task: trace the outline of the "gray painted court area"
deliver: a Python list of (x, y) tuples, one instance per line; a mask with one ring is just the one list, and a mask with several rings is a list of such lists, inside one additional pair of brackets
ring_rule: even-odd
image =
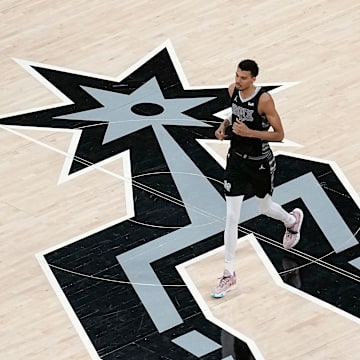
[[(151, 267), (151, 263), (179, 250), (194, 244), (220, 232), (224, 230), (225, 201), (204, 177), (198, 176), (187, 176), (185, 187), (183, 175), (179, 174), (187, 165), (188, 173), (201, 174), (199, 170), (187, 156), (184, 152), (176, 160), (167, 157), (169, 168), (174, 173), (173, 177), (192, 223), (185, 227), (174, 231), (166, 236), (159, 238), (130, 251), (116, 257), (125, 272), (142, 302), (160, 333), (180, 324), (182, 320)], [(358, 244), (350, 230), (342, 219), (322, 188), (312, 173), (308, 173), (277, 187), (274, 192), (274, 200), (282, 204), (301, 198), (328, 240), (335, 252), (339, 252)], [(241, 223), (259, 215), (254, 197), (244, 202), (241, 217)], [(179, 146), (174, 142), (167, 145), (168, 150), (172, 150), (170, 144), (174, 147)], [(152, 285), (139, 285), (139, 283)], [(160, 305), (162, 312), (158, 311)], [(211, 208), (213, 213), (208, 213)]]

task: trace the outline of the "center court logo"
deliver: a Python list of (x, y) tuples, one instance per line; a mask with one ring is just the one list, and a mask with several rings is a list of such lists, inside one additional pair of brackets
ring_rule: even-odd
[[(1, 118), (1, 124), (74, 129), (83, 128), (69, 171), (70, 175), (122, 152), (129, 151), (134, 205), (133, 217), (77, 239), (72, 243), (40, 255), (42, 262), (76, 316), (76, 325), (84, 329), (83, 335), (89, 339), (95, 358), (109, 359), (128, 358), (155, 358), (161, 356), (176, 359), (187, 358), (218, 359), (222, 351), (222, 329), (205, 318), (175, 268), (179, 264), (222, 245), (225, 209), (222, 183), (223, 169), (204, 149), (197, 139), (211, 139), (221, 119), (214, 115), (228, 107), (227, 88), (192, 88), (188, 85), (171, 45), (167, 42), (118, 79), (106, 79), (39, 64), (27, 64), (26, 68), (46, 84), (50, 84), (65, 95), (64, 105), (36, 112)], [(314, 228), (318, 233), (318, 249), (305, 245), (303, 251), (313, 257), (320, 257), (319, 251), (325, 243), (325, 252), (336, 250), (332, 271), (340, 261), (344, 269), (356, 269), (357, 258), (349, 256), (349, 249), (359, 246), (356, 237), (340, 249), (336, 240), (355, 233), (358, 207), (328, 164), (282, 156), (277, 159), (289, 172), (278, 174), (277, 185), (287, 195), (282, 202), (292, 207), (294, 202), (307, 210), (308, 227), (302, 237), (314, 236)], [(330, 229), (331, 224), (314, 209), (316, 203), (309, 194), (320, 192), (318, 186), (325, 178), (328, 190), (320, 186), (324, 196), (316, 198), (330, 210), (332, 223), (339, 225), (336, 237), (332, 236)], [(259, 214), (244, 213), (249, 232), (259, 228)], [(260, 230), (271, 238), (281, 238), (282, 230), (275, 227)], [(278, 250), (266, 248), (267, 255), (275, 264), (278, 260)], [(353, 215), (344, 224), (342, 210), (353, 208)], [(359, 317), (358, 310), (341, 303), (342, 308)], [(330, 299), (322, 292), (322, 300), (337, 304), (339, 299)], [(345, 278), (345, 270), (336, 274), (340, 280)], [(275, 85), (266, 87), (268, 91), (282, 87)], [(315, 287), (306, 290), (316, 296)], [(244, 343), (245, 352), (250, 352)]]

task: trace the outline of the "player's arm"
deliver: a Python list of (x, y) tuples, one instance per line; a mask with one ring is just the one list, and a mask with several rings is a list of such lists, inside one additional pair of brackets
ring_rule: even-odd
[[(227, 112), (223, 121), (219, 126), (215, 133), (216, 138), (220, 140), (225, 140), (223, 139), (227, 138), (226, 131), (226, 129), (231, 123), (232, 112), (230, 108), (228, 112), (228, 114)], [(228, 90), (229, 96), (231, 97), (235, 88), (235, 83), (229, 85)]]
[(249, 129), (243, 122), (238, 121), (233, 125), (233, 129), (234, 133), (242, 136), (249, 137), (258, 138), (262, 140), (275, 142), (278, 141), (282, 141), (284, 137), (284, 132), (281, 120), (279, 115), (275, 107), (274, 101), (270, 94), (264, 92), (259, 99), (258, 110), (259, 114), (264, 115), (274, 131), (261, 131)]

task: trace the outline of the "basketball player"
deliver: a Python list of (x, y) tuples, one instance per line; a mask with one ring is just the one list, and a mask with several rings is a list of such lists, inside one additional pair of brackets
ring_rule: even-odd
[(224, 187), (226, 202), (226, 222), (224, 234), (225, 256), (224, 272), (219, 283), (211, 292), (212, 297), (221, 298), (236, 285), (236, 275), (234, 269), (234, 260), (242, 202), (245, 195), (251, 194), (255, 195), (260, 213), (283, 222), (286, 228), (282, 246), (287, 249), (294, 247), (300, 239), (300, 231), (304, 213), (298, 207), (289, 213), (272, 200), (274, 172), (276, 167), (275, 159), (268, 142), (281, 141), (284, 137), (284, 130), (273, 100), (270, 94), (254, 84), (259, 71), (258, 66), (254, 60), (242, 60), (236, 70), (235, 83), (231, 84), (228, 89), (231, 100), (231, 111), (215, 132), (216, 139), (230, 139), (230, 146), (227, 156), (227, 162), (224, 177)]

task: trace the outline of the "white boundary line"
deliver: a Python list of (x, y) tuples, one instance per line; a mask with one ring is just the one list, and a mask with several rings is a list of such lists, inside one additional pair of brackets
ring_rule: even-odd
[[(176, 266), (176, 268), (206, 318), (213, 323), (225, 329), (232, 334), (247, 343), (257, 360), (263, 360), (264, 358), (255, 342), (245, 334), (240, 332), (229, 326), (225, 328), (223, 327), (224, 323), (214, 316), (186, 270), (187, 267), (215, 254), (224, 251), (224, 246), (222, 246)], [(360, 325), (360, 319), (330, 304), (291, 286), (287, 284), (283, 281), (268, 257), (261, 247), (253, 234), (249, 234), (238, 239), (239, 242), (249, 241), (276, 285), (313, 303), (337, 314)]]
[[(13, 59), (34, 77), (44, 85), (62, 101), (59, 103), (35, 108), (28, 110), (0, 115), (0, 118), (4, 118), (17, 115), (73, 104), (73, 102), (68, 98), (58, 89), (44, 78), (31, 67), (34, 66), (86, 76), (113, 81), (118, 81), (124, 78), (155, 55), (166, 48), (169, 53), (184, 88), (185, 89), (204, 89), (203, 85), (200, 87), (190, 86), (187, 80), (180, 63), (176, 55), (170, 40), (168, 40), (151, 52), (141, 60), (119, 76), (115, 78), (88, 73), (80, 71), (76, 71), (65, 68), (17, 59)], [(68, 301), (45, 260), (44, 256), (48, 253), (66, 245), (70, 244), (127, 219), (132, 215), (134, 210), (131, 184), (130, 181), (126, 193), (131, 194), (131, 198), (127, 196), (126, 200), (128, 215), (120, 219), (107, 224), (71, 239), (46, 250), (35, 255), (38, 261), (65, 310), (68, 314), (92, 358), (93, 359), (99, 359), (98, 355), (88, 337), (75, 313)], [(338, 167), (334, 162), (325, 162), (330, 164), (358, 205), (360, 204), (357, 194), (353, 189)], [(69, 149), (69, 153), (73, 157), (78, 142), (81, 134), (81, 130), (69, 130), (74, 133)], [(66, 174), (72, 161), (66, 153), (67, 157), (60, 175), (59, 183), (69, 180), (75, 176), (69, 176), (67, 180), (64, 174)], [(27, 138), (35, 143), (45, 146), (54, 150), (54, 148), (45, 145), (36, 140), (22, 134), (15, 130), (18, 127), (12, 126), (0, 126), (3, 129)], [(288, 83), (272, 84), (281, 86), (271, 92), (277, 93), (298, 83)], [(128, 153), (124, 158), (124, 171), (127, 172), (126, 178), (131, 179)], [(247, 339), (248, 346), (251, 346), (258, 359), (262, 359), (262, 356), (251, 339)], [(49, 128), (34, 128), (34, 130), (68, 131), (68, 130)], [(214, 318), (214, 320), (217, 324), (224, 329), (230, 329), (227, 325)], [(301, 156), (283, 152), (279, 154), (294, 156), (300, 158), (306, 158)], [(90, 166), (81, 173), (89, 171), (95, 166)], [(207, 150), (209, 149), (204, 142), (199, 141)], [(214, 86), (206, 88), (223, 88), (223, 86)], [(311, 159), (315, 161), (323, 162), (325, 161), (317, 159)], [(204, 307), (204, 304), (199, 303), (200, 307)], [(212, 253), (204, 254), (208, 257)], [(20, 127), (25, 130), (30, 128)], [(109, 162), (106, 159), (103, 164)], [(56, 149), (57, 153), (61, 151)]]
[(297, 158), (310, 161), (317, 162), (330, 165), (330, 166), (341, 182), (342, 184), (349, 193), (352, 198), (356, 204), (360, 207), (360, 197), (359, 195), (352, 186), (341, 169), (337, 164), (335, 161), (323, 159), (318, 158), (305, 155), (303, 155), (295, 154), (290, 152), (279, 150), (281, 151), (275, 151), (274, 154), (277, 155), (283, 155)]
[(68, 316), (90, 356), (92, 360), (97, 360), (101, 359), (98, 354), (93, 344), (87, 334), (85, 330), (80, 321), (61, 288), (45, 259), (42, 253), (37, 253), (36, 257), (39, 263), (53, 290)]
[[(176, 268), (180, 275), (183, 280), (199, 306), (206, 319), (235, 336), (246, 343), (257, 360), (265, 360), (260, 350), (254, 341), (246, 335), (236, 330), (222, 321), (215, 317), (207, 305), (205, 301), (190, 277), (186, 270), (186, 267), (224, 250), (224, 246), (222, 246), (176, 266)], [(250, 234), (243, 237), (238, 241), (245, 241), (254, 235)]]

